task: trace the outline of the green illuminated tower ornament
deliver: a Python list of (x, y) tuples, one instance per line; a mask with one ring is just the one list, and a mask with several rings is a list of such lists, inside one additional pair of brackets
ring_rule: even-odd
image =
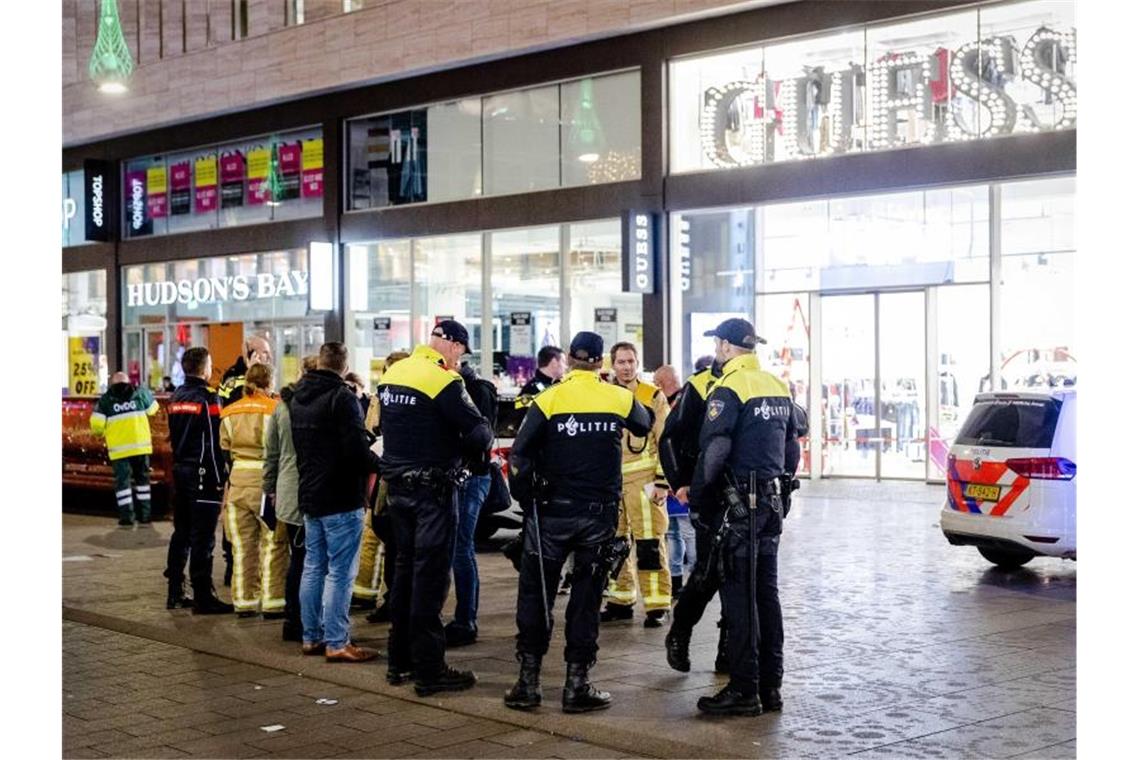
[(279, 145), (276, 141), (270, 141), (270, 163), (268, 176), (266, 184), (267, 192), (267, 204), (271, 207), (275, 207), (279, 205), (283, 194), (283, 183), (281, 175), (279, 159), (278, 155)]
[(97, 39), (89, 63), (89, 75), (101, 92), (112, 94), (120, 94), (127, 91), (126, 83), (133, 72), (135, 65), (122, 31), (116, 0), (102, 0)]
[(594, 108), (593, 97), (592, 78), (586, 78), (581, 81), (579, 102), (573, 119), (570, 137), (570, 144), (579, 150), (578, 160), (587, 163), (596, 162), (599, 158), (600, 145), (604, 140), (601, 123)]

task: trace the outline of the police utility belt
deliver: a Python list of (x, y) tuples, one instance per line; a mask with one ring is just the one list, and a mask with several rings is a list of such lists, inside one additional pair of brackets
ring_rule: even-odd
[(570, 517), (593, 516), (600, 517), (608, 515), (616, 516), (618, 511), (618, 500), (604, 502), (594, 501), (574, 500), (563, 498), (547, 498), (539, 497), (535, 499), (535, 504), (542, 517)]
[(421, 488), (429, 488), (436, 491), (444, 492), (460, 485), (467, 480), (470, 474), (465, 468), (459, 467), (446, 470), (438, 467), (427, 467), (408, 470), (390, 478), (390, 484), (404, 490), (413, 490)]
[[(725, 478), (726, 482), (721, 492), (721, 497), (725, 510), (724, 515), (726, 520), (730, 522), (743, 522), (749, 519), (748, 493), (739, 489), (729, 476)], [(783, 507), (780, 499), (781, 495), (781, 483), (779, 478), (756, 480), (756, 498), (758, 511), (766, 505), (783, 517)]]

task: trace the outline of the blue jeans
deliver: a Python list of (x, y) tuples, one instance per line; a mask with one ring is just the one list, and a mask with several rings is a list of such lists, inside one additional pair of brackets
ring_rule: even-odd
[(688, 514), (670, 516), (667, 534), (669, 549), (669, 555), (670, 575), (676, 577), (692, 571), (696, 561), (696, 542), (695, 531), (692, 525), (691, 518)]
[(456, 596), (455, 625), (472, 629), (476, 628), (479, 593), (479, 582), (475, 551), (475, 531), (481, 508), (488, 494), (490, 486), (490, 474), (479, 476), (473, 476), (464, 482), (459, 491), (459, 515), (455, 546), (452, 559)]
[(349, 642), (349, 614), (352, 584), (358, 570), (359, 552), (363, 527), (363, 509), (315, 518), (305, 515), (305, 557), (300, 589), (301, 610), (304, 642), (308, 644), (325, 642), (329, 650), (340, 650)]

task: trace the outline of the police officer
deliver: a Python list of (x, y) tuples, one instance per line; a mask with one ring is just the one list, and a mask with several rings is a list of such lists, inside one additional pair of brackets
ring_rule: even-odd
[(523, 385), (515, 399), (512, 419), (512, 425), (516, 431), (521, 425), (527, 409), (537, 395), (560, 380), (566, 372), (566, 359), (562, 349), (555, 346), (544, 346), (539, 351), (536, 357), (536, 371), (534, 375), (527, 383)]
[(192, 347), (184, 352), (181, 361), (186, 381), (172, 395), (168, 408), (169, 432), (174, 462), (174, 530), (169, 547), (165, 574), (168, 580), (167, 609), (184, 606), (183, 591), (184, 573), (189, 554), (194, 614), (216, 614), (232, 612), (234, 607), (217, 599), (212, 582), (213, 550), (225, 479), (225, 454), (220, 447), (220, 410), (217, 396), (206, 384), (212, 372), (212, 362), (206, 347)]
[[(660, 458), (663, 472), (671, 487), (683, 503), (687, 503), (689, 490), (700, 449), (699, 442), (701, 428), (705, 417), (707, 397), (713, 385), (722, 375), (720, 363), (708, 356), (709, 362), (690, 377), (683, 388), (679, 398), (666, 420), (660, 442)], [(697, 566), (682, 589), (673, 610), (672, 625), (666, 637), (666, 654), (670, 666), (682, 672), (690, 671), (689, 647), (692, 631), (701, 618), (708, 604), (717, 593), (717, 578), (709, 573), (709, 557), (713, 549), (713, 535), (706, 524), (695, 518), (693, 524), (696, 542)], [(717, 673), (728, 673), (728, 662), (726, 654), (727, 630), (724, 624), (723, 619), (717, 624), (720, 630), (715, 667)]]
[(782, 709), (780, 692), (783, 670), (783, 626), (777, 586), (777, 553), (783, 518), (779, 487), (780, 476), (794, 474), (801, 453), (792, 418), (792, 402), (786, 384), (760, 368), (754, 349), (760, 340), (747, 320), (728, 319), (706, 334), (716, 338), (716, 356), (723, 364), (723, 374), (709, 394), (700, 437), (700, 450), (689, 495), (702, 521), (718, 528), (721, 520), (726, 521), (722, 550), (723, 566), (720, 595), (726, 621), (730, 682), (714, 696), (699, 699), (698, 710), (721, 715), (753, 715)]
[(434, 328), (428, 345), (419, 345), (408, 358), (392, 366), (382, 377), (378, 392), (384, 448), (380, 470), (388, 485), (387, 504), (396, 545), (395, 570), (391, 595), (392, 623), (389, 639), (388, 682), (402, 684), (414, 675), (416, 694), (421, 696), (470, 688), (476, 681), (473, 673), (450, 668), (444, 660), (445, 640), (441, 612), (448, 593), (451, 555), (457, 528), (457, 488), (463, 463), (482, 460), (492, 441), (492, 429), (471, 401), (458, 371), (460, 357), (468, 351), (468, 333), (464, 326), (455, 320), (443, 320)]
[(588, 671), (596, 659), (600, 599), (606, 580), (623, 556), (614, 549), (622, 482), (621, 459), (623, 429), (639, 437), (649, 434), (653, 416), (627, 389), (606, 383), (599, 377), (604, 348), (601, 336), (591, 332), (579, 332), (571, 342), (568, 371), (561, 382), (538, 395), (529, 408), (512, 447), (510, 459), (510, 492), (524, 507), (524, 555), (520, 572), (517, 602), (517, 656), (521, 664), (519, 679), (503, 700), (510, 709), (530, 709), (542, 703), (539, 675), (542, 658), (548, 649), (553, 621), (551, 612), (560, 570), (568, 554), (574, 553), (572, 589), (566, 611), (566, 680), (562, 695), (562, 710), (571, 713), (603, 709), (610, 705), (610, 694), (596, 690), (588, 681)]

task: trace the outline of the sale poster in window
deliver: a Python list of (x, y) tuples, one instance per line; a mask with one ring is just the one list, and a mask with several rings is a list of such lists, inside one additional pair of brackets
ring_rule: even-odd
[(177, 216), (189, 214), (191, 207), (191, 177), (189, 160), (171, 164), (169, 171), (170, 179), (170, 215)]
[(69, 338), (69, 389), (73, 395), (96, 395), (98, 391), (97, 358), (100, 353), (100, 338), (95, 336)]
[(217, 159), (216, 155), (212, 153), (196, 159), (194, 163), (195, 212), (201, 214), (216, 210), (218, 205), (218, 182)]
[(167, 176), (165, 167), (161, 165), (147, 168), (147, 205), (149, 216), (153, 219), (163, 218), (167, 216)]
[(302, 196), (306, 198), (315, 198), (323, 196), (323, 138), (302, 141)]

